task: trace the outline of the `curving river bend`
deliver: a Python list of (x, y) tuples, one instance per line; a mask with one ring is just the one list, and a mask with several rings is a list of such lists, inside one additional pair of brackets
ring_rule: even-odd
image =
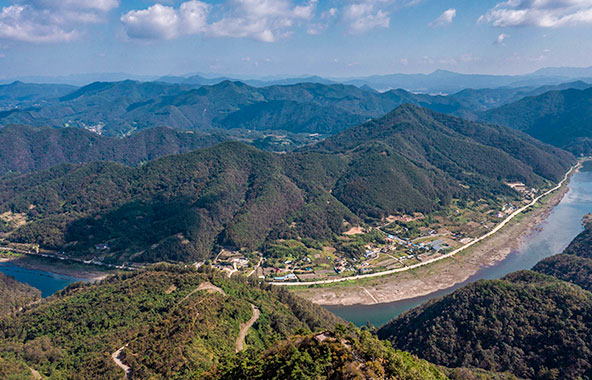
[[(329, 310), (359, 326), (364, 325), (368, 322), (376, 326), (380, 326), (396, 316), (433, 298), (448, 294), (468, 283), (483, 279), (493, 279), (500, 278), (509, 273), (519, 270), (532, 268), (537, 262), (556, 253), (560, 253), (583, 228), (580, 221), (584, 215), (592, 212), (592, 165), (586, 165), (580, 171), (574, 174), (569, 184), (569, 190), (559, 204), (555, 206), (544, 223), (524, 241), (520, 248), (511, 254), (505, 259), (494, 266), (483, 269), (464, 282), (447, 289), (435, 292), (425, 296), (388, 303), (372, 305), (326, 306)], [(24, 268), (8, 263), (0, 263), (0, 271), (13, 276), (18, 280), (29, 284), (40, 289), (45, 297), (80, 279), (74, 277), (59, 275), (43, 271)]]
[(541, 224), (539, 229), (526, 238), (518, 249), (494, 266), (482, 269), (464, 282), (447, 289), (441, 290), (424, 296), (388, 303), (372, 305), (324, 306), (329, 310), (341, 317), (359, 326), (364, 325), (368, 322), (375, 326), (379, 326), (402, 313), (431, 299), (449, 294), (455, 290), (469, 283), (482, 279), (496, 279), (518, 270), (530, 269), (539, 261), (554, 254), (560, 253), (583, 229), (581, 222), (584, 215), (592, 212), (592, 165), (588, 163), (573, 176), (568, 186), (569, 190), (558, 205), (554, 207), (546, 221)]

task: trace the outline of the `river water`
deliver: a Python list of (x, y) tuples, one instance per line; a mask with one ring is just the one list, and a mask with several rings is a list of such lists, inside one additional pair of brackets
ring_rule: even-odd
[[(447, 289), (441, 290), (425, 296), (388, 303), (373, 305), (329, 306), (325, 307), (345, 319), (359, 326), (364, 325), (369, 322), (375, 326), (379, 326), (406, 311), (436, 297), (440, 297), (450, 293), (468, 283), (483, 279), (493, 279), (500, 278), (509, 273), (519, 270), (532, 268), (537, 262), (556, 253), (560, 253), (583, 228), (581, 222), (582, 217), (588, 213), (592, 213), (592, 165), (586, 165), (585, 168), (574, 174), (569, 184), (569, 190), (559, 204), (554, 207), (546, 221), (524, 241), (521, 247), (495, 266), (483, 269), (464, 282)], [(74, 282), (84, 280), (79, 278), (19, 267), (9, 263), (0, 263), (0, 271), (41, 290), (42, 296), (46, 297)]]
[(64, 288), (69, 284), (80, 281), (84, 281), (84, 279), (37, 270), (20, 267), (10, 263), (0, 263), (0, 272), (2, 272), (13, 277), (20, 282), (26, 283), (40, 290), (42, 294), (42, 297), (46, 297)]
[(588, 163), (580, 171), (574, 174), (569, 184), (569, 190), (559, 204), (554, 207), (546, 221), (541, 224), (539, 229), (526, 238), (519, 248), (496, 265), (481, 270), (464, 282), (447, 289), (442, 290), (420, 297), (388, 303), (373, 305), (326, 306), (326, 308), (341, 317), (359, 326), (366, 325), (368, 322), (375, 326), (379, 326), (406, 311), (434, 298), (444, 296), (469, 283), (482, 279), (496, 279), (512, 272), (531, 268), (539, 261), (554, 254), (560, 253), (583, 229), (581, 221), (584, 215), (592, 212), (592, 166)]

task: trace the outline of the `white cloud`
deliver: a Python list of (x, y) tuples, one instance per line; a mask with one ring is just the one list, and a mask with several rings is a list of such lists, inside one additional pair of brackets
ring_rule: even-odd
[(505, 40), (511, 36), (509, 35), (504, 33), (500, 33), (502, 34), (499, 34), (495, 42), (495, 43), (499, 45), (503, 45)]
[(144, 10), (137, 10), (131, 11), (121, 17), (121, 21), (124, 25), (129, 37), (139, 39), (172, 39), (184, 34), (195, 34), (205, 31), (207, 24), (206, 18), (210, 8), (208, 4), (195, 0), (182, 3), (178, 10), (168, 6), (164, 6), (160, 4), (156, 4)]
[(251, 38), (266, 42), (273, 42), (288, 35), (293, 27), (300, 22), (309, 21), (314, 15), (318, 0), (311, 0), (303, 5), (294, 5), (291, 0), (230, 0), (225, 4), (223, 16), (216, 21), (208, 22), (212, 6), (197, 0), (193, 0), (182, 3), (178, 9), (168, 6), (157, 4), (143, 10), (133, 10), (122, 16), (121, 20), (129, 37), (139, 39), (169, 39), (184, 35), (202, 34), (213, 37)]
[(311, 20), (316, 10), (317, 0), (311, 0), (305, 5), (293, 5), (292, 0), (230, 0), (231, 12), (209, 26), (207, 34), (211, 36), (218, 37), (252, 38), (266, 42), (273, 42), (289, 35), (293, 26), (297, 23)]
[(338, 12), (337, 8), (330, 8), (330, 9), (320, 14), (320, 18), (321, 22), (311, 23), (307, 29), (307, 33), (313, 35), (318, 35), (322, 33), (326, 29), (327, 29), (331, 20), (334, 19)]
[(24, 0), (0, 9), (0, 39), (5, 39), (40, 43), (47, 42), (68, 41), (77, 37), (80, 33), (80, 25), (102, 22), (107, 12), (119, 6), (119, 0), (62, 0), (58, 1), (48, 0)]
[(534, 26), (541, 27), (558, 27), (589, 24), (592, 24), (592, 0), (508, 0), (497, 5), (479, 18), (479, 22), (487, 22), (496, 27)]
[(345, 7), (343, 18), (348, 25), (350, 33), (355, 34), (363, 33), (378, 27), (389, 28), (390, 24), (390, 15), (388, 11), (377, 8), (375, 3), (381, 0), (369, 0), (365, 2), (356, 2)]
[(449, 25), (453, 22), (453, 20), (456, 16), (456, 9), (451, 8), (445, 11), (435, 20), (429, 24), (432, 27), (439, 27)]

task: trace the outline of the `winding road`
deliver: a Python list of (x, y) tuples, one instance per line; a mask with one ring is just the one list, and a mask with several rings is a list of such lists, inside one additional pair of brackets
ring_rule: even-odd
[(379, 277), (415, 269), (427, 265), (452, 257), (461, 252), (482, 241), (495, 234), (517, 216), (537, 203), (542, 198), (561, 188), (568, 179), (570, 174), (580, 166), (580, 162), (570, 168), (561, 181), (556, 186), (535, 198), (528, 204), (520, 208), (514, 212), (487, 233), (467, 244), (458, 248), (450, 253), (416, 264), (405, 267), (374, 273), (334, 279), (303, 282), (271, 282), (272, 285), (281, 286), (306, 286), (335, 283), (374, 277)]
[(240, 332), (238, 337), (236, 341), (236, 352), (238, 353), (244, 349), (244, 342), (246, 335), (248, 331), (258, 319), (260, 315), (260, 310), (255, 306), (251, 303), (251, 309), (252, 307), (253, 314), (250, 320), (240, 326)]
[(120, 355), (123, 350), (128, 344), (126, 344), (112, 354), (111, 357), (115, 364), (122, 369), (125, 373), (125, 379), (129, 379), (129, 375), (131, 371), (131, 368), (123, 363), (119, 358)]

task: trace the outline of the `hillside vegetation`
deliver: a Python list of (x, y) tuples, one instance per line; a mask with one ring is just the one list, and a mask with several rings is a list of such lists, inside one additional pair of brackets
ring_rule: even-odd
[[(510, 375), (466, 368), (451, 369), (435, 366), (406, 352), (394, 350), (388, 342), (380, 340), (368, 330), (342, 325), (343, 321), (323, 308), (296, 297), (284, 289), (279, 289), (242, 277), (229, 278), (221, 273), (203, 266), (198, 270), (191, 266), (157, 264), (145, 270), (112, 276), (96, 284), (77, 283), (38, 303), (27, 307), (19, 313), (0, 319), (0, 375), (4, 379), (34, 379), (34, 372), (43, 378), (58, 379), (173, 379), (279, 379), (307, 380), (312, 379), (467, 380), (518, 380)], [(246, 334), (245, 349), (235, 354), (239, 332), (253, 315), (255, 307), (260, 313)]]
[(243, 278), (230, 279), (216, 272), (196, 271), (193, 267), (167, 266), (161, 265), (144, 271), (111, 277), (98, 284), (78, 283), (12, 317), (0, 319), (0, 357), (7, 357), (13, 363), (25, 362), (45, 378), (58, 379), (120, 379), (125, 375), (110, 356), (125, 345), (120, 357), (132, 370), (131, 377), (138, 379), (176, 379), (201, 378), (224, 358), (233, 355), (240, 325), (251, 317), (253, 303), (262, 313), (247, 334), (246, 345), (255, 350), (262, 350), (279, 340), (297, 332), (306, 333), (331, 328), (341, 320), (322, 308), (294, 296), (284, 290), (271, 289)]
[(411, 103), (432, 108), (442, 112), (453, 112), (462, 107), (455, 100), (447, 97), (415, 94), (402, 90), (393, 90), (383, 93), (371, 92), (352, 86), (336, 84), (302, 83), (287, 85), (277, 85), (259, 88), (249, 86), (241, 82), (226, 81), (196, 88), (192, 85), (182, 85), (157, 82), (141, 82), (127, 81), (110, 83), (98, 82), (87, 85), (57, 99), (50, 99), (44, 104), (33, 107), (26, 107), (0, 112), (0, 124), (24, 124), (38, 126), (44, 125), (58, 127), (72, 126), (96, 129), (107, 135), (123, 135), (135, 130), (155, 126), (166, 126), (191, 130), (218, 128), (230, 129), (245, 128), (260, 130), (281, 130), (299, 133), (335, 133), (373, 117), (378, 117), (405, 103)]
[(50, 168), (63, 163), (81, 163), (95, 161), (111, 161), (118, 162), (128, 165), (135, 165), (168, 155), (182, 153), (200, 148), (215, 145), (230, 138), (219, 132), (188, 132), (162, 127), (145, 129), (126, 138), (108, 138), (86, 130), (77, 128), (38, 128), (21, 125), (11, 125), (0, 129), (0, 174), (5, 174), (11, 172), (32, 172)]
[(517, 195), (503, 182), (518, 181), (534, 187), (543, 186), (561, 179), (573, 160), (572, 156), (513, 130), (468, 122), (407, 104), (379, 119), (345, 131), (320, 143), (297, 152), (280, 155), (267, 153), (241, 143), (229, 142), (198, 151), (158, 159), (136, 168), (105, 162), (96, 162), (84, 165), (61, 165), (48, 170), (26, 175), (12, 175), (0, 180), (0, 211), (19, 215), (26, 224), (5, 226), (10, 240), (29, 243), (36, 242), (46, 247), (86, 255), (98, 244), (108, 243), (111, 253), (107, 259), (113, 261), (203, 260), (209, 257), (216, 246), (256, 249), (269, 239), (294, 238), (330, 239), (344, 230), (346, 224), (358, 224), (360, 220), (374, 220), (397, 213), (428, 212), (444, 206), (454, 197), (475, 199)]
[(400, 316), (379, 329), (378, 336), (389, 340), (398, 348), (408, 350), (429, 361), (451, 367), (467, 366), (496, 371), (509, 371), (522, 378), (533, 379), (592, 379), (592, 289), (591, 226), (588, 221), (585, 231), (579, 234), (563, 253), (543, 260), (530, 271), (515, 272), (499, 280), (477, 282), (464, 287), (450, 295), (429, 302)]
[(379, 340), (368, 331), (353, 329), (345, 330), (342, 326), (335, 331), (327, 331), (314, 335), (298, 335), (277, 344), (262, 354), (251, 352), (223, 366), (213, 378), (233, 380), (251, 380), (316, 379), (321, 380), (338, 379), (445, 380), (449, 378), (438, 368), (405, 352), (396, 351), (386, 342)]
[(0, 272), (0, 317), (4, 319), (4, 315), (12, 313), (17, 311), (21, 308), (41, 299), (41, 294), (39, 290), (28, 285), (18, 281), (12, 277)]
[(395, 347), (410, 351), (429, 361), (451, 367), (472, 366), (494, 371), (509, 371), (522, 378), (535, 379), (590, 379), (592, 373), (592, 294), (578, 287), (535, 272), (525, 271), (509, 275), (500, 280), (482, 281), (466, 286), (449, 296), (435, 300), (406, 313), (379, 329), (378, 336), (392, 341)]
[(589, 155), (592, 151), (592, 129), (590, 125), (590, 119), (592, 115), (592, 88), (585, 89), (568, 89), (560, 91), (551, 91), (538, 96), (524, 98), (518, 101), (483, 113), (480, 118), (483, 121), (503, 125), (521, 130), (542, 141), (570, 151), (575, 154)]

